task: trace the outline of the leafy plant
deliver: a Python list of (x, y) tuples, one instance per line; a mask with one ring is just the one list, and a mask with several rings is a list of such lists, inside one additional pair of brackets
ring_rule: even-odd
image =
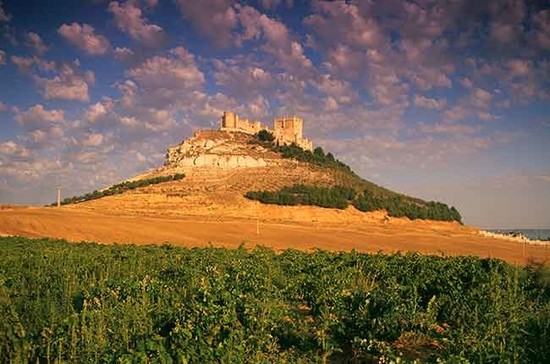
[(59, 240), (0, 237), (0, 362), (172, 362), (203, 363), (207, 362), (302, 363), (333, 362), (499, 362), (544, 363), (550, 360), (550, 295), (547, 282), (548, 268), (540, 265), (523, 268), (511, 266), (498, 260), (469, 257), (446, 258), (413, 254), (368, 254), (318, 251), (311, 253), (288, 250), (278, 253), (266, 248), (253, 249), (183, 248), (167, 245), (157, 246), (107, 245), (88, 243), (72, 244)]

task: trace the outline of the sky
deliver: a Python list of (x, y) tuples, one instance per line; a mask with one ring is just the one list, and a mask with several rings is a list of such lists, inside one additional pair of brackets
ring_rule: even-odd
[(162, 165), (167, 148), (191, 136), (198, 129), (217, 128), (224, 109), (270, 125), (275, 116), (296, 115), (304, 119), (304, 135), (352, 167), (363, 178), (397, 191), (428, 200), (440, 200), (458, 208), (467, 224), (488, 228), (550, 228), (550, 7), (547, 1), (523, 0), (383, 0), (340, 1), (270, 0), (242, 1), (219, 0), (0, 0), (0, 203), (42, 204), (54, 202), (56, 185), (61, 184), (64, 196), (86, 193)]

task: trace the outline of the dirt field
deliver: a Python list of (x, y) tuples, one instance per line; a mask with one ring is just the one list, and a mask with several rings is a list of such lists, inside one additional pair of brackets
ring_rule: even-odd
[[(282, 207), (262, 206), (259, 219), (247, 218), (242, 219), (221, 215), (200, 216), (156, 217), (123, 214), (122, 212), (100, 213), (91, 209), (70, 207), (54, 208), (0, 208), (0, 235), (19, 235), (31, 237), (44, 237), (63, 238), (72, 241), (91, 241), (106, 243), (158, 244), (168, 242), (176, 245), (197, 246), (236, 247), (243, 244), (248, 247), (261, 245), (277, 249), (290, 248), (308, 250), (317, 248), (331, 250), (356, 250), (366, 252), (384, 252), (407, 251), (444, 255), (471, 255), (500, 258), (515, 264), (524, 264), (527, 260), (550, 261), (550, 248), (500, 240), (479, 236), (476, 229), (452, 223), (417, 221), (409, 221), (405, 219), (392, 219), (387, 223), (380, 222), (380, 216), (375, 213), (360, 221), (351, 217), (354, 211), (336, 211), (311, 207), (284, 208), (288, 215), (282, 214)], [(281, 220), (281, 216), (292, 217), (294, 222)], [(315, 219), (299, 219), (303, 214)]]

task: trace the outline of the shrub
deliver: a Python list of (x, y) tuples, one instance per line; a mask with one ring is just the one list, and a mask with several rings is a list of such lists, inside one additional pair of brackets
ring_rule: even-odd
[[(107, 196), (124, 193), (124, 192), (138, 188), (161, 183), (174, 181), (183, 179), (186, 176), (182, 173), (177, 173), (177, 174), (165, 176), (160, 176), (148, 179), (129, 181), (116, 184), (102, 191), (94, 191), (81, 196), (68, 197), (61, 201), (61, 205), (73, 204), (96, 199)], [(53, 203), (49, 206), (55, 206), (57, 203)]]

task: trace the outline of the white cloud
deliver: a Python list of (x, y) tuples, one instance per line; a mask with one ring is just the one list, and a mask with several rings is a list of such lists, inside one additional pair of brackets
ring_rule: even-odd
[(550, 10), (546, 9), (540, 11), (533, 15), (533, 22), (534, 26), (533, 39), (535, 43), (540, 49), (544, 50), (548, 50), (550, 47)]
[(100, 118), (104, 116), (111, 111), (113, 106), (112, 102), (110, 100), (103, 102), (98, 102), (90, 106), (89, 106), (84, 115), (85, 119), (89, 121), (94, 122)]
[(87, 24), (80, 25), (74, 21), (71, 25), (64, 24), (58, 28), (57, 32), (62, 36), (70, 43), (90, 55), (103, 55), (110, 51), (111, 45), (108, 39), (103, 36), (94, 33), (95, 29), (91, 26)]
[(57, 75), (50, 79), (46, 78), (36, 77), (37, 82), (42, 88), (43, 94), (46, 99), (59, 99), (81, 101), (89, 101), (89, 84), (93, 84), (95, 81), (95, 74), (91, 71), (87, 71), (82, 74), (77, 73), (75, 69), (77, 67), (67, 64), (63, 64), (60, 68)]
[(480, 120), (485, 121), (490, 121), (498, 119), (498, 116), (496, 116), (492, 114), (489, 112), (483, 111), (481, 111), (477, 113), (477, 116)]
[(11, 15), (7, 14), (3, 8), (3, 5), (1, 0), (0, 3), (0, 22), (9, 22), (11, 19)]
[(312, 63), (306, 55), (302, 45), (297, 41), (292, 39), (288, 29), (283, 23), (260, 13), (252, 7), (246, 6), (238, 6), (239, 12), (238, 16), (240, 23), (244, 29), (244, 33), (236, 38), (237, 44), (250, 40), (264, 39), (264, 43), (262, 49), (274, 58), (278, 66), (289, 72), (292, 72), (297, 75), (310, 73), (312, 67)]
[(113, 15), (115, 19), (115, 23), (120, 30), (130, 35), (131, 38), (140, 42), (148, 46), (154, 47), (159, 46), (163, 43), (165, 36), (163, 28), (155, 24), (151, 24), (148, 20), (144, 18), (138, 2), (132, 1), (127, 1), (121, 5), (118, 1), (114, 1), (109, 4), (109, 10)]
[(448, 122), (451, 122), (460, 120), (464, 119), (470, 115), (470, 110), (462, 105), (458, 104), (445, 111), (443, 119)]
[(450, 123), (445, 123), (427, 124), (423, 123), (420, 125), (420, 129), (423, 133), (430, 134), (438, 134), (455, 135), (472, 134), (478, 131), (480, 127), (476, 127), (462, 124)]
[(127, 71), (127, 75), (132, 78), (142, 87), (146, 89), (162, 89), (175, 90), (195, 88), (201, 86), (205, 80), (204, 74), (198, 68), (194, 60), (194, 56), (183, 47), (179, 47), (171, 50), (169, 56), (154, 56), (145, 60), (142, 64)]
[(376, 47), (384, 41), (383, 33), (375, 18), (363, 15), (357, 5), (344, 2), (330, 2), (318, 1), (313, 3), (314, 13), (304, 19), (304, 23), (315, 31), (325, 44), (330, 45), (335, 45), (344, 44), (356, 48)]
[(491, 104), (493, 98), (491, 93), (485, 90), (480, 88), (475, 88), (477, 89), (474, 89), (471, 95), (471, 101), (474, 106), (485, 109), (489, 108)]
[(20, 72), (25, 73), (25, 74), (30, 72), (31, 68), (35, 65), (36, 61), (37, 61), (36, 58), (30, 57), (25, 57), (15, 56), (15, 55), (10, 57), (13, 64), (15, 64), (18, 68)]
[(236, 11), (232, 6), (233, 0), (203, 0), (199, 1), (191, 0), (177, 0), (177, 3), (184, 18), (196, 29), (202, 34), (209, 38), (216, 45), (225, 47), (233, 44), (232, 35), (233, 29), (237, 26), (238, 22)]
[(28, 129), (46, 129), (51, 127), (55, 123), (61, 123), (65, 121), (64, 112), (65, 111), (56, 109), (48, 110), (41, 104), (37, 104), (22, 112), (18, 111), (16, 113), (15, 120), (23, 126)]
[(516, 59), (510, 59), (507, 63), (507, 68), (508, 68), (511, 75), (511, 76), (515, 77), (519, 77), (528, 76), (531, 72), (531, 70), (532, 62), (524, 60)]
[(84, 146), (89, 146), (96, 147), (103, 143), (104, 138), (102, 134), (96, 133), (90, 133), (82, 140), (81, 144)]
[(116, 58), (122, 60), (126, 60), (133, 56), (134, 54), (134, 52), (130, 49), (126, 47), (116, 47), (114, 51), (115, 55)]
[(439, 99), (435, 98), (428, 98), (420, 95), (415, 95), (413, 102), (415, 105), (421, 107), (429, 109), (437, 110), (441, 110), (445, 108), (447, 104), (446, 100), (442, 98)]
[(36, 33), (32, 32), (28, 32), (26, 38), (26, 44), (36, 53), (40, 55), (41, 55), (48, 51), (49, 48), (45, 45), (40, 36)]
[(0, 155), (8, 156), (6, 155), (8, 155), (20, 157), (27, 157), (29, 154), (29, 150), (13, 141), (14, 140), (9, 140), (4, 142), (0, 142)]

